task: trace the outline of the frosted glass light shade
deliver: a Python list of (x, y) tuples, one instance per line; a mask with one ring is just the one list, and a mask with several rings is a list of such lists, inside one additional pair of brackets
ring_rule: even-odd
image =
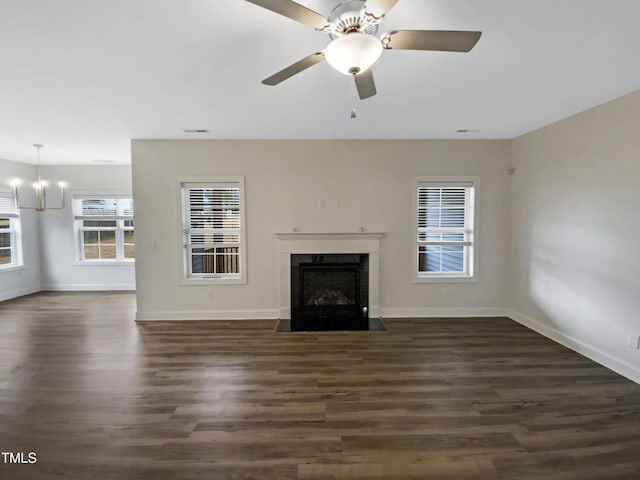
[(358, 32), (354, 32), (337, 38), (331, 42), (325, 50), (324, 54), (327, 61), (332, 67), (344, 74), (357, 74), (368, 70), (377, 60), (380, 56), (383, 49), (382, 44), (379, 39), (371, 35)]

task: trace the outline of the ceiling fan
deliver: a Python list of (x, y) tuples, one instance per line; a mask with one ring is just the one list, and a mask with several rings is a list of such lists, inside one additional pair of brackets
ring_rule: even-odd
[(399, 0), (355, 0), (343, 1), (335, 7), (327, 18), (316, 12), (291, 0), (246, 0), (252, 3), (328, 34), (332, 40), (324, 51), (316, 52), (291, 65), (262, 81), (263, 84), (274, 86), (316, 64), (324, 60), (340, 72), (354, 77), (357, 90), (360, 98), (364, 99), (374, 96), (377, 92), (371, 68), (380, 56), (383, 50), (419, 50), (467, 52), (473, 48), (481, 36), (480, 31), (411, 30), (397, 30), (386, 33), (380, 37), (376, 36), (380, 22)]

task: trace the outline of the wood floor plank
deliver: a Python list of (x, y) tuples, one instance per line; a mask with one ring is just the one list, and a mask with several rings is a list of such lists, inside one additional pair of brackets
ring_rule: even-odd
[(303, 480), (350, 479), (405, 480), (478, 478), (504, 480), (640, 479), (640, 386), (505, 318), (387, 319), (388, 332), (311, 332), (275, 333), (273, 321), (158, 322), (134, 323), (135, 296), (128, 292), (47, 292), (0, 303), (0, 451), (37, 453), (37, 464), (0, 464), (0, 477), (14, 480), (219, 479)]

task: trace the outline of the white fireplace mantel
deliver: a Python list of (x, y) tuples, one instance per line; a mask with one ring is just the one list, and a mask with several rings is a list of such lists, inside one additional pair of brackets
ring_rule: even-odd
[(290, 260), (292, 254), (369, 254), (369, 318), (376, 318), (380, 316), (379, 286), (380, 254), (380, 241), (385, 234), (381, 232), (283, 232), (274, 234), (277, 239), (279, 258), (279, 282), (280, 292), (279, 299), (280, 319), (290, 319), (291, 283), (291, 267)]

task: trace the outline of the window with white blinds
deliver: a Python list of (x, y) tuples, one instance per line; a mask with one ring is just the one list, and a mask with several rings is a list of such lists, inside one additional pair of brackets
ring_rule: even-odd
[(230, 179), (207, 183), (182, 183), (183, 220), (183, 237), (185, 278), (190, 279), (239, 282), (245, 279), (244, 230), (244, 202), (243, 179)]
[(473, 181), (445, 181), (418, 179), (414, 182), (416, 221), (416, 247), (415, 254), (416, 274), (418, 279), (450, 277), (473, 277), (474, 216), (476, 187)]
[(110, 198), (74, 196), (73, 205), (77, 244), (79, 261), (98, 262), (133, 261), (135, 257), (134, 224), (133, 213), (133, 200), (129, 197), (114, 197)]
[(2, 189), (0, 191), (0, 270), (21, 265), (22, 261), (20, 235), (20, 221), (19, 210), (15, 205), (14, 198), (11, 191)]

